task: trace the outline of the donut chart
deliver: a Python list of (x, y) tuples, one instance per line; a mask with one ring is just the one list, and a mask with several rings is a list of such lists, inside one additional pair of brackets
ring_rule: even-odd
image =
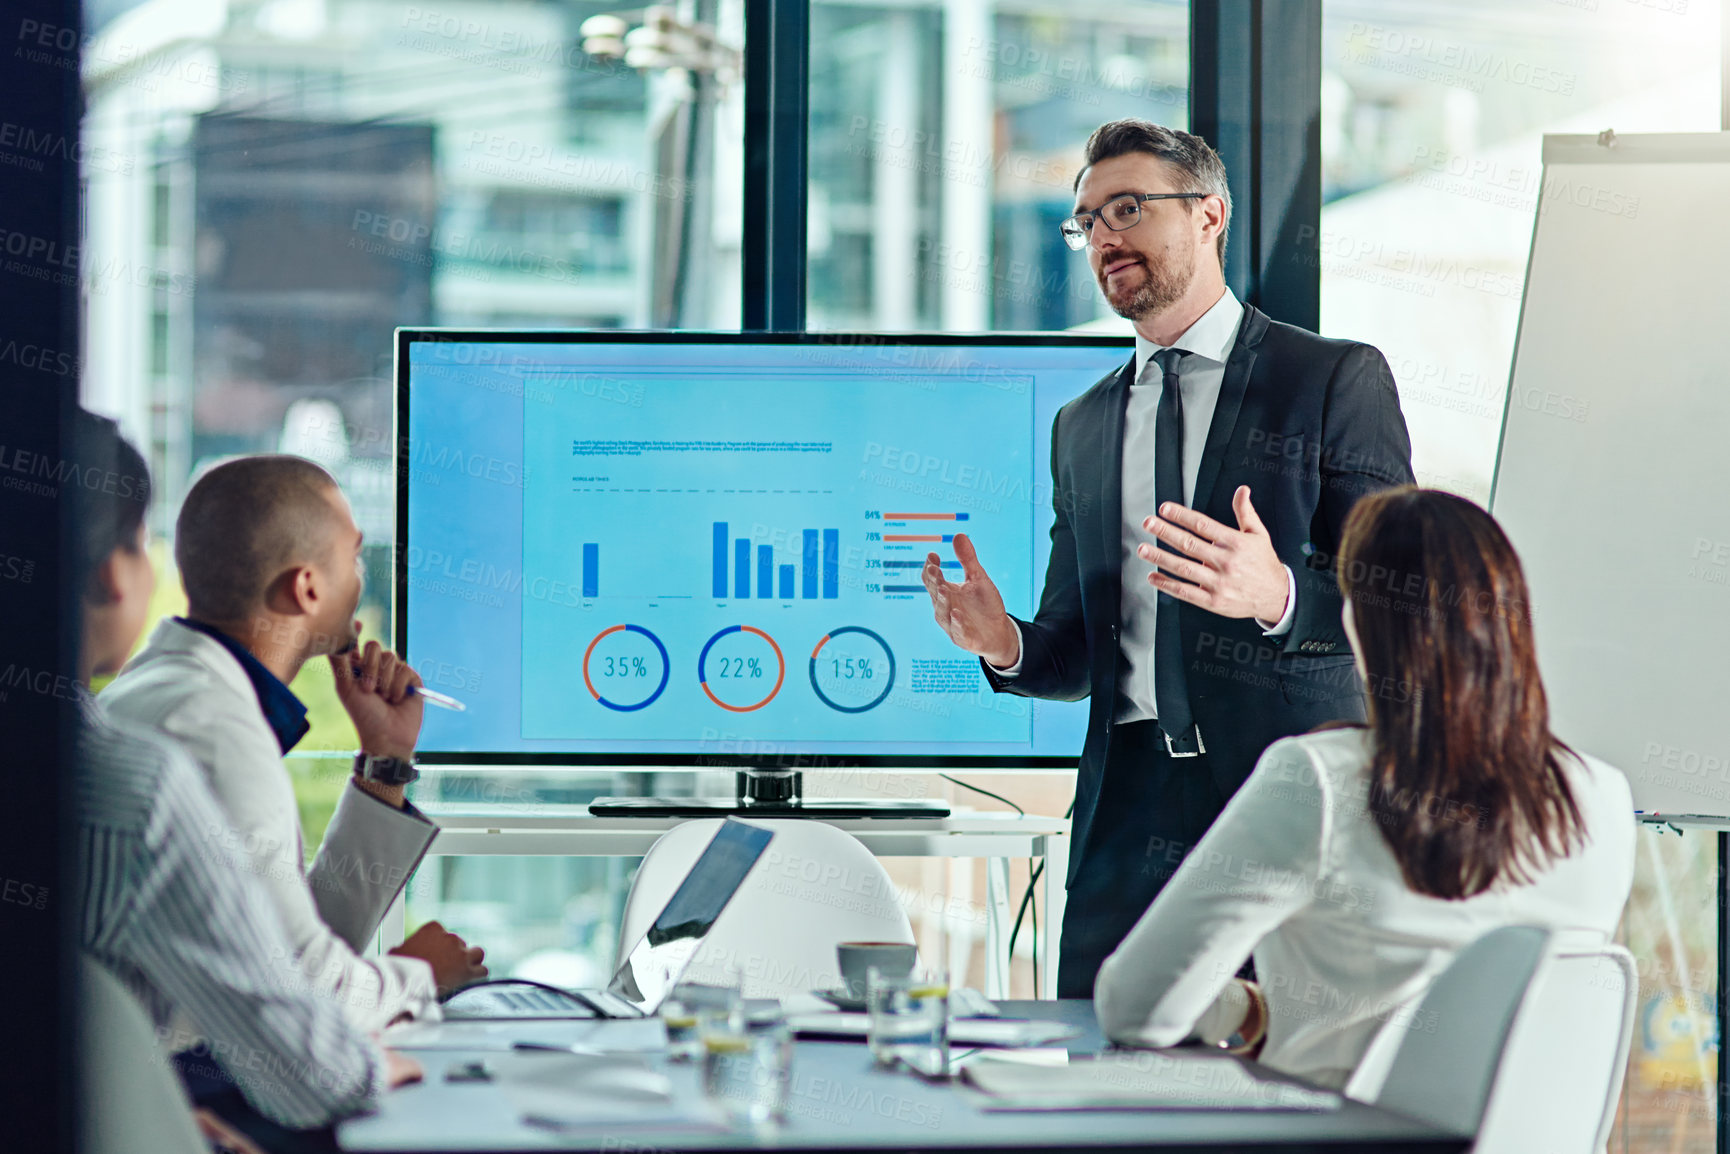
[[(699, 685), (714, 704), (730, 712), (747, 713), (763, 708), (778, 695), (784, 682), (786, 669), (785, 658), (778, 644), (767, 632), (750, 625), (732, 625), (717, 631), (705, 643), (698, 658), (697, 669)], [(735, 703), (723, 699), (710, 684), (711, 674), (709, 663), (711, 652), (717, 644), (730, 638), (735, 634), (752, 636), (767, 644), (775, 658), (777, 670), (772, 688), (758, 700)], [(718, 657), (714, 672), (716, 681), (758, 680), (763, 677), (761, 657), (723, 655)]]
[[(863, 713), (875, 708), (887, 699), (893, 687), (896, 668), (894, 654), (886, 640), (876, 632), (861, 626), (844, 626), (831, 630), (818, 641), (811, 654), (809, 664), (809, 677), (812, 689), (820, 701), (837, 712), (853, 714)], [(835, 677), (849, 684), (880, 684), (880, 688), (872, 698), (862, 704), (842, 704), (826, 693), (821, 683), (819, 654), (833, 639), (850, 634), (862, 636), (880, 648), (887, 665), (887, 675), (879, 678), (873, 660), (868, 657), (835, 658), (832, 662)]]
[[(669, 655), (664, 645), (656, 635), (647, 629), (635, 624), (618, 624), (605, 629), (593, 638), (585, 651), (582, 663), (582, 675), (585, 686), (598, 703), (607, 709), (623, 713), (633, 712), (646, 708), (660, 697), (669, 683), (671, 667)], [(661, 662), (661, 671), (658, 683), (645, 699), (632, 703), (623, 703), (606, 698), (597, 688), (591, 675), (591, 662), (598, 647), (609, 638), (622, 634), (628, 639), (631, 635), (639, 635), (651, 643)], [(646, 659), (624, 654), (606, 659), (609, 663), (615, 662), (624, 671), (620, 676), (642, 678), (648, 677), (648, 663)]]

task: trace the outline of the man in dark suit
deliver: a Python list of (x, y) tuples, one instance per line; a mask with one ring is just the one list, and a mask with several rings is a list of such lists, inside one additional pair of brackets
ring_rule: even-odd
[(953, 541), (964, 580), (949, 583), (932, 553), (922, 573), (938, 622), (958, 646), (979, 656), (994, 690), (1036, 697), (1092, 701), (1078, 776), (1059, 980), (1060, 997), (1090, 997), (1097, 972), (1273, 741), (1331, 719), (1363, 719), (1362, 690), (1344, 634), (1333, 560), (1345, 518), (1356, 500), (1375, 489), (1412, 482), (1409, 440), (1389, 367), (1378, 350), (1278, 323), (1230, 294), (1221, 273), (1231, 206), (1223, 164), (1200, 137), (1129, 119), (1104, 125), (1089, 138), (1064, 239), (1083, 250), (1111, 308), (1136, 323), (1136, 357), (1060, 410), (1052, 431), (1055, 526), (1039, 610), (1031, 622), (1012, 618), (965, 535)]

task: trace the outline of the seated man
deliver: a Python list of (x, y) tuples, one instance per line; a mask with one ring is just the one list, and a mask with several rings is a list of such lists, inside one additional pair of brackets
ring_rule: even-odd
[[(1264, 1038), (1263, 1063), (1327, 1085), (1377, 1086), (1387, 1070), (1357, 1069), (1381, 1031), (1409, 1029), (1424, 993), (1461, 950), (1495, 927), (1531, 924), (1611, 939), (1632, 887), (1636, 827), (1628, 782), (1614, 767), (1572, 750), (1552, 734), (1530, 626), (1528, 588), (1511, 543), (1487, 513), (1457, 496), (1407, 487), (1363, 497), (1345, 522), (1338, 567), (1345, 604), (1342, 622), (1366, 686), (1369, 725), (1328, 729), (1277, 742), (1100, 972), (1095, 998), (1101, 1028), (1115, 1042), (1158, 1046), (1241, 1037), (1244, 1049)], [(1232, 977), (1252, 951), (1260, 986)]]
[[(226, 816), (213, 832), (262, 880), (311, 988), (341, 1001), (356, 1025), (375, 1030), (404, 1015), (436, 1014), (435, 994), (486, 976), (481, 952), (431, 922), (385, 958), (371, 959), (359, 955), (437, 832), (403, 796), (422, 714), (418, 675), (373, 641), (357, 656), (361, 534), (334, 479), (311, 461), (285, 455), (234, 459), (209, 470), (191, 487), (177, 519), (175, 553), (189, 602), (186, 617), (161, 621), (146, 645), (102, 696), (112, 714), (168, 733), (198, 761)], [(350, 786), (343, 790), (316, 859), (308, 869), (292, 783), (282, 758), (307, 732), (306, 707), (288, 687), (307, 659), (328, 655), (339, 699), (355, 724), (362, 750)]]
[(80, 470), (96, 469), (123, 484), (69, 487), (78, 508), (78, 551), (74, 578), (84, 593), (78, 673), (80, 714), (76, 783), (81, 945), (140, 994), (161, 1033), (174, 1015), (187, 1018), (253, 1109), (286, 1127), (318, 1127), (374, 1104), (381, 1088), (420, 1076), (414, 1062), (380, 1051), (333, 1005), (309, 994), (291, 965), (288, 944), (255, 879), (236, 869), (224, 847), (209, 840), (209, 831), (224, 825), (218, 806), (190, 757), (163, 737), (111, 719), (86, 689), (92, 675), (113, 673), (136, 643), (156, 580), (144, 547), (144, 516), (150, 485), (144, 461), (110, 423), (81, 412), (74, 426)]

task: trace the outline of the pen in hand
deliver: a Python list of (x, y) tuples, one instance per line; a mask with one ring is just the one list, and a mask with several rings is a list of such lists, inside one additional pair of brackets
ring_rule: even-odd
[[(454, 712), (466, 712), (466, 704), (457, 699), (441, 692), (427, 688), (423, 685), (412, 685), (408, 687), (408, 693), (420, 695), (426, 704)], [(350, 670), (358, 676), (362, 670), (359, 664), (351, 661)]]
[(426, 704), (435, 706), (449, 711), (458, 712), (466, 711), (466, 704), (446, 694), (420, 686), (411, 686), (409, 691), (422, 697)]

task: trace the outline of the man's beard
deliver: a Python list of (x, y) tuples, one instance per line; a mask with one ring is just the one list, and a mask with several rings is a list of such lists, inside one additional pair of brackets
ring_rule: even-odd
[[(1157, 265), (1142, 255), (1141, 267), (1144, 271), (1144, 281), (1135, 289), (1114, 294), (1104, 277), (1099, 278), (1102, 291), (1110, 307), (1121, 316), (1134, 321), (1159, 313), (1183, 297), (1190, 287), (1194, 273), (1194, 259), (1167, 260)], [(1187, 254), (1173, 253), (1167, 256), (1182, 258)]]

